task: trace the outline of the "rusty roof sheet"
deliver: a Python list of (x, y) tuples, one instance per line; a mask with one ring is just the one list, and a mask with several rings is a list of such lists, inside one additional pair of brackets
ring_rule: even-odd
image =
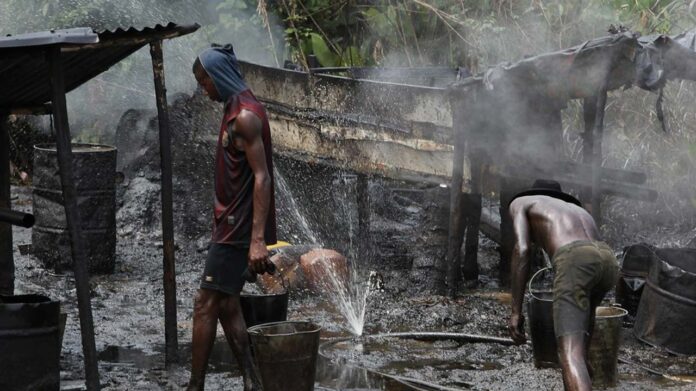
[(179, 25), (170, 23), (166, 25), (159, 25), (137, 29), (132, 27), (125, 29), (121, 28), (96, 32), (89, 28), (80, 28), (32, 33), (0, 38), (0, 105), (0, 109), (26, 108), (40, 106), (51, 100), (50, 65), (47, 59), (47, 49), (57, 46), (61, 48), (63, 64), (65, 74), (66, 92), (72, 90), (101, 73), (147, 44), (159, 40), (173, 38), (191, 33), (199, 29), (199, 25)]

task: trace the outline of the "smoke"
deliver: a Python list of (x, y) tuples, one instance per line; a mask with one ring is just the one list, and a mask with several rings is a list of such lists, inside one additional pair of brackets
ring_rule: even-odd
[[(197, 85), (191, 73), (191, 66), (198, 53), (213, 43), (232, 43), (240, 58), (263, 64), (275, 65), (275, 60), (283, 51), (282, 26), (272, 14), (268, 16), (268, 28), (256, 11), (256, 2), (241, 0), (16, 0), (3, 0), (0, 4), (0, 34), (16, 34), (54, 29), (78, 27), (90, 27), (97, 31), (131, 27), (140, 28), (173, 22), (179, 24), (197, 23), (203, 25), (198, 31), (187, 36), (166, 41), (163, 46), (164, 54), (165, 79), (170, 101), (181, 93), (192, 94)], [(129, 109), (155, 108), (155, 103), (152, 66), (148, 47), (145, 47), (67, 95), (72, 135), (80, 141), (102, 143), (114, 143), (116, 125), (122, 114)], [(271, 46), (271, 34), (274, 38)]]

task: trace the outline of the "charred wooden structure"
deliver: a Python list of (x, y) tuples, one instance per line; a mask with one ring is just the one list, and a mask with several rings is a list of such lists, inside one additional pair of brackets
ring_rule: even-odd
[[(52, 115), (55, 128), (58, 162), (67, 223), (69, 229), (80, 319), (87, 388), (94, 391), (100, 388), (90, 297), (89, 278), (76, 189), (73, 174), (71, 140), (66, 101), (66, 94), (146, 45), (150, 45), (159, 118), (162, 183), (162, 202), (164, 255), (165, 329), (166, 362), (175, 361), (177, 353), (176, 307), (176, 289), (174, 277), (174, 252), (172, 210), (172, 179), (170, 145), (162, 53), (162, 41), (191, 33), (198, 29), (199, 25), (183, 26), (170, 24), (140, 29), (134, 28), (95, 32), (88, 27), (26, 34), (0, 38), (0, 105), (0, 208), (11, 208), (8, 144), (7, 116), (15, 114)], [(0, 223), (0, 284), (4, 294), (13, 294), (14, 269), (11, 229), (8, 224)]]
[[(507, 285), (513, 233), (506, 206), (515, 193), (539, 177), (557, 180), (577, 194), (598, 220), (601, 196), (617, 196), (650, 201), (657, 197), (657, 192), (643, 186), (647, 179), (644, 173), (602, 167), (603, 118), (607, 91), (632, 86), (659, 92), (667, 80), (677, 78), (695, 80), (696, 59), (694, 31), (672, 38), (666, 36), (640, 37), (630, 32), (617, 31), (609, 36), (595, 39), (565, 50), (543, 54), (514, 63), (500, 65), (474, 76), (452, 69), (381, 69), (349, 68), (312, 69), (308, 72), (273, 68), (246, 63), (242, 64), (247, 81), (269, 110), (276, 152), (311, 162), (319, 162), (370, 174), (406, 180), (448, 183), (451, 190), (448, 251), (435, 276), (442, 293), (454, 294), (461, 279), (476, 281), (478, 277), (477, 251), (479, 228), (490, 232), (492, 223), (489, 213), (482, 213), (482, 194), (493, 192), (499, 197), (501, 222), (496, 237), (501, 243), (500, 280)], [(585, 125), (583, 162), (567, 161), (560, 153), (562, 129), (561, 110), (573, 99), (583, 100)], [(464, 241), (464, 262), (460, 259)]]

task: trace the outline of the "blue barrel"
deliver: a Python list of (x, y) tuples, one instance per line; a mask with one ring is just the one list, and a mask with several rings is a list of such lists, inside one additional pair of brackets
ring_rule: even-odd
[(17, 296), (0, 296), (0, 390), (12, 391), (17, 390), (50, 391), (59, 390), (60, 382), (60, 350), (59, 321), (60, 305), (58, 301), (53, 301), (47, 297), (39, 295), (19, 295)]

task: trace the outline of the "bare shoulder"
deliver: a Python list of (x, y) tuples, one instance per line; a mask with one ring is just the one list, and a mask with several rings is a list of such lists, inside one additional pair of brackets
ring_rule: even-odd
[(514, 216), (515, 215), (519, 213), (523, 212), (527, 210), (530, 204), (530, 200), (526, 199), (530, 197), (519, 197), (512, 201), (509, 206), (509, 210), (510, 214)]
[(254, 136), (260, 134), (262, 127), (262, 122), (260, 118), (253, 112), (249, 110), (242, 109), (237, 116), (233, 124), (235, 132), (243, 137), (249, 137)]

